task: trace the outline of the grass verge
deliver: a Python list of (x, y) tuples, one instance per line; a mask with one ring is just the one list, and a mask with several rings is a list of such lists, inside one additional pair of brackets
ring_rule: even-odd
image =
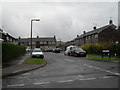
[(112, 58), (112, 56), (109, 60), (109, 57), (103, 57), (102, 59), (102, 56), (88, 56), (87, 59), (97, 60), (106, 61), (119, 60), (120, 60), (120, 58)]
[(24, 63), (27, 64), (44, 64), (48, 61), (46, 60), (45, 60), (38, 58), (29, 58), (27, 59), (26, 59)]

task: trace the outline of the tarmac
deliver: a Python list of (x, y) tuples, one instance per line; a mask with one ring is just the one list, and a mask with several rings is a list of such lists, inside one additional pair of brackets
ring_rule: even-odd
[[(0, 77), (2, 77), (3, 78), (12, 76), (24, 73), (37, 69), (42, 67), (46, 65), (48, 63), (42, 64), (28, 64), (22, 63), (28, 58), (30, 58), (30, 53), (26, 53), (25, 55), (18, 58), (14, 60), (13, 60), (7, 64), (6, 65), (2, 65), (5, 67), (0, 67), (0, 72), (2, 68), (2, 76), (0, 73)], [(116, 61), (109, 61), (112, 63), (120, 63), (119, 60), (114, 60)], [(96, 60), (99, 61), (101, 60)]]
[(28, 64), (22, 63), (28, 58), (30, 58), (30, 53), (26, 53), (25, 55), (18, 58), (12, 61), (5, 65), (4, 66), (3, 68), (2, 66), (2, 78), (8, 77), (20, 74), (34, 70), (42, 67), (46, 65), (48, 63), (42, 64)]

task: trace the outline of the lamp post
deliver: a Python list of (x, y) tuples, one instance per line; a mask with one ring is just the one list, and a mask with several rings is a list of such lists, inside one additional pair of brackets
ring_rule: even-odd
[(32, 19), (31, 22), (31, 57), (32, 55), (32, 22), (35, 21), (40, 21), (40, 19)]

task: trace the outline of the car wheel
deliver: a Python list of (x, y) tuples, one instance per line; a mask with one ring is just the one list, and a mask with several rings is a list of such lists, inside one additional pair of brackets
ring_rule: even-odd
[(74, 54), (75, 57), (77, 57), (77, 54)]
[(68, 56), (70, 56), (70, 53), (68, 53)]
[(86, 57), (86, 54), (83, 56)]

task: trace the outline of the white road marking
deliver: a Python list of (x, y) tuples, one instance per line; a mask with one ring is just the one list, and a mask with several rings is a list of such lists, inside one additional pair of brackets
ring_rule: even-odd
[(68, 59), (64, 59), (67, 61), (72, 62), (76, 62)]
[(116, 75), (120, 76), (120, 74), (119, 73), (115, 73), (107, 70), (96, 67), (85, 64), (83, 65), (96, 69), (103, 71)]
[(25, 61), (23, 60), (18, 63), (19, 64), (21, 64)]
[(64, 82), (71, 82), (75, 80), (66, 80), (64, 81), (57, 81), (61, 83)]
[(15, 73), (23, 70), (19, 70), (17, 71), (12, 72)]
[(81, 80), (93, 80), (97, 78), (86, 78), (84, 79), (78, 79)]
[(99, 77), (102, 78), (110, 78), (114, 76), (105, 76), (103, 77)]
[(31, 73), (25, 73), (21, 75), (27, 75)]
[(24, 78), (22, 79), (27, 78), (29, 77), (18, 77), (18, 79), (21, 79)]
[(51, 82), (43, 82), (39, 83), (33, 83), (34, 85), (45, 84), (49, 84)]
[(20, 86), (24, 86), (24, 84), (17, 84), (15, 85), (7, 85), (7, 87), (11, 87)]

